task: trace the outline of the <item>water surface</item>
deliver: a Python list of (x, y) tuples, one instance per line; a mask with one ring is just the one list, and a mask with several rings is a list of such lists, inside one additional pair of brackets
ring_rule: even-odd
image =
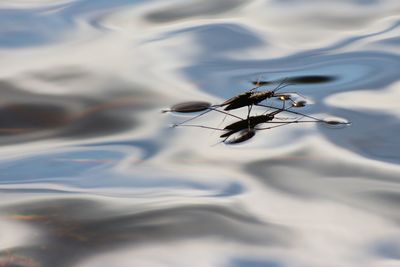
[[(400, 144), (399, 140), (400, 60), (400, 4), (393, 0), (312, 1), (302, 0), (205, 1), (75, 0), (0, 1), (0, 196), (0, 266), (37, 267), (167, 266), (276, 267), (369, 267), (398, 266), (400, 262)], [(256, 80), (275, 81), (286, 77), (295, 84), (285, 89), (302, 93), (311, 104), (302, 109), (312, 116), (345, 118), (353, 123), (350, 127), (335, 129), (316, 124), (291, 125), (259, 133), (248, 142), (232, 146), (219, 144), (218, 132), (195, 128), (169, 128), (171, 124), (184, 120), (189, 116), (160, 113), (164, 109), (184, 101), (207, 101), (215, 104), (250, 88)], [(210, 113), (195, 122), (216, 127), (223, 121), (224, 115)]]

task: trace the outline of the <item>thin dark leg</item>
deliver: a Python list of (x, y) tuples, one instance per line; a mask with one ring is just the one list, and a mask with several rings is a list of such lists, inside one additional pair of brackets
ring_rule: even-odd
[(248, 112), (247, 116), (248, 126), (248, 130), (250, 130), (250, 115), (252, 108), (253, 105), (249, 105), (251, 106), (248, 106)]
[[(319, 121), (324, 121), (322, 120), (312, 116), (308, 115), (298, 112), (287, 109), (285, 109), (284, 112), (286, 112), (299, 115), (313, 119)], [(277, 110), (281, 110), (282, 109), (273, 106), (261, 104), (255, 104), (258, 106), (270, 108)]]
[(180, 127), (191, 127), (202, 128), (221, 131), (227, 131), (224, 129), (213, 127), (212, 127), (201, 125), (187, 124), (183, 124), (185, 125), (177, 125)]
[(202, 116), (211, 111), (215, 111), (220, 113), (225, 114), (238, 119), (242, 120), (244, 119), (240, 117), (233, 114), (231, 114), (227, 112), (219, 110), (215, 108), (210, 107), (208, 111), (207, 109), (206, 111), (199, 114), (193, 117), (183, 121), (183, 122), (178, 123), (173, 125), (173, 127), (179, 126), (183, 124), (193, 120), (197, 118)]
[(213, 110), (214, 109), (208, 109), (210, 110), (206, 110), (206, 111), (199, 114), (189, 119), (185, 120), (184, 121), (173, 125), (173, 127), (179, 126), (183, 124), (193, 120), (203, 115), (204, 115)]

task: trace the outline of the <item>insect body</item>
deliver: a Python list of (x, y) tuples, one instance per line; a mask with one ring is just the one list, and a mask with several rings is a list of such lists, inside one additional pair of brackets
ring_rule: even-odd
[(253, 105), (257, 105), (263, 101), (270, 98), (277, 97), (283, 101), (290, 100), (291, 102), (295, 102), (291, 99), (290, 94), (299, 94), (295, 92), (283, 93), (277, 93), (277, 91), (291, 84), (283, 84), (287, 80), (283, 80), (274, 90), (258, 91), (254, 91), (263, 85), (259, 85), (243, 93), (233, 97), (216, 106), (222, 107), (226, 107), (223, 109), (227, 111), (236, 109), (247, 106), (249, 109), (249, 113)]
[(246, 92), (241, 94), (237, 96), (231, 98), (220, 104), (221, 107), (225, 107), (224, 110), (230, 110), (237, 109), (242, 107), (256, 105), (266, 99), (276, 96), (274, 91), (265, 91), (261, 92), (253, 91), (248, 91)]
[(241, 143), (250, 139), (255, 135), (256, 131), (253, 129), (244, 129), (246, 130), (239, 131), (234, 138), (230, 138), (229, 140), (225, 139), (223, 142), (227, 144), (236, 144)]
[(238, 121), (233, 123), (226, 126), (223, 130), (228, 131), (220, 136), (222, 138), (230, 137), (229, 136), (242, 130), (248, 129), (251, 130), (255, 129), (256, 126), (260, 124), (265, 123), (272, 121), (275, 117), (275, 115), (285, 110), (281, 109), (272, 112), (268, 114), (259, 115), (255, 116), (250, 116), (249, 118)]

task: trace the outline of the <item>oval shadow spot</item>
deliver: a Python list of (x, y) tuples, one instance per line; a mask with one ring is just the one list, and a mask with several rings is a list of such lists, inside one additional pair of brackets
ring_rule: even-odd
[(289, 83), (302, 84), (309, 84), (326, 83), (331, 82), (337, 79), (337, 78), (333, 76), (317, 75), (310, 75), (308, 76), (300, 76), (289, 78), (288, 81)]
[[(189, 113), (203, 111), (208, 109), (211, 105), (211, 103), (202, 101), (191, 101), (187, 102), (179, 103), (171, 107), (171, 108), (169, 111), (181, 113)], [(167, 111), (162, 111), (165, 112)]]

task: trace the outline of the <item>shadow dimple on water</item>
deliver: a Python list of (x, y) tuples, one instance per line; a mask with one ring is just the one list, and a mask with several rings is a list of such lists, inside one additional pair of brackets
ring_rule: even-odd
[(338, 78), (334, 76), (318, 75), (309, 75), (305, 76), (301, 76), (293, 77), (289, 77), (287, 80), (288, 83), (299, 84), (313, 84), (326, 83), (331, 82), (337, 79)]
[(303, 76), (285, 77), (282, 79), (277, 81), (275, 80), (272, 81), (258, 80), (250, 82), (254, 85), (259, 86), (273, 85), (273, 84), (277, 85), (281, 82), (289, 83), (294, 85), (301, 84), (314, 84), (327, 83), (332, 82), (338, 79), (338, 77), (326, 75), (305, 75)]

